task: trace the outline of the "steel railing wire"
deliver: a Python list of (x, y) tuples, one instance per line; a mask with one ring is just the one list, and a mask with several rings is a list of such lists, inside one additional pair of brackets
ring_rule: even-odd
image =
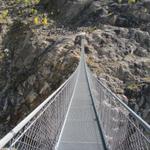
[(89, 82), (92, 95), (94, 100), (94, 104), (98, 115), (99, 122), (101, 123), (100, 125), (106, 141), (108, 149), (113, 150), (149, 150), (150, 148), (150, 126), (135, 113), (121, 100), (113, 93), (100, 81), (91, 73), (90, 69), (89, 69), (86, 64), (86, 70)]
[(40, 150), (45, 150), (54, 149), (56, 143), (58, 139), (61, 128), (67, 111), (74, 87), (74, 86), (79, 69), (79, 66), (76, 70), (66, 82), (55, 92), (40, 105), (30, 114), (1, 140), (0, 141), (0, 149), (5, 148), (7, 148), (13, 150), (29, 150), (33, 149)]

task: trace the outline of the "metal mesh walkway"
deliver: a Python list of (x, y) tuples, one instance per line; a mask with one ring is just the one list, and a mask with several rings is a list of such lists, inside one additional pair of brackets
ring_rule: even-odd
[(64, 128), (62, 131), (62, 135), (60, 136), (60, 140), (58, 143), (58, 150), (103, 150), (103, 146), (100, 135), (95, 115), (93, 107), (87, 80), (87, 76), (86, 78), (84, 63), (82, 62), (76, 85), (69, 110), (66, 122), (65, 121)]

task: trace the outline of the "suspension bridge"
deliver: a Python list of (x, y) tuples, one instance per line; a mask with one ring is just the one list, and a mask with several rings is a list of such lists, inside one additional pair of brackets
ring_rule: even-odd
[(4, 137), (0, 141), (0, 149), (11, 150), (150, 150), (150, 126), (143, 120), (134, 112), (119, 98), (113, 93), (99, 80), (94, 76), (88, 67), (86, 63), (86, 58), (84, 52), (84, 39), (82, 36), (81, 52), (81, 56), (80, 61), (78, 66), (72, 75), (51, 95), (31, 113), (21, 122)]

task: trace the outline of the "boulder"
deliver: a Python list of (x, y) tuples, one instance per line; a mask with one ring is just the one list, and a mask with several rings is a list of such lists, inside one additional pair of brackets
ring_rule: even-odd
[(27, 95), (26, 100), (27, 102), (31, 104), (32, 103), (35, 101), (38, 95), (36, 92), (32, 91)]
[(148, 32), (146, 32), (139, 30), (135, 29), (131, 29), (129, 32), (129, 37), (135, 39), (136, 41), (137, 42), (141, 44), (141, 46), (147, 49), (150, 49), (150, 36)]
[(150, 10), (150, 1), (148, 0), (143, 0), (143, 3), (144, 7), (145, 7)]

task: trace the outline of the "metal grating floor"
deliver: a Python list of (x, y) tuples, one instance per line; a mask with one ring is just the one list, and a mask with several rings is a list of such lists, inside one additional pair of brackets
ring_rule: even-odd
[(82, 64), (76, 86), (74, 95), (69, 112), (67, 118), (64, 128), (62, 132), (62, 135), (58, 144), (58, 146), (57, 150), (104, 150), (100, 135), (99, 131), (95, 117), (95, 114), (93, 109), (92, 102), (90, 95), (90, 91), (89, 90), (84, 68), (84, 64)]

